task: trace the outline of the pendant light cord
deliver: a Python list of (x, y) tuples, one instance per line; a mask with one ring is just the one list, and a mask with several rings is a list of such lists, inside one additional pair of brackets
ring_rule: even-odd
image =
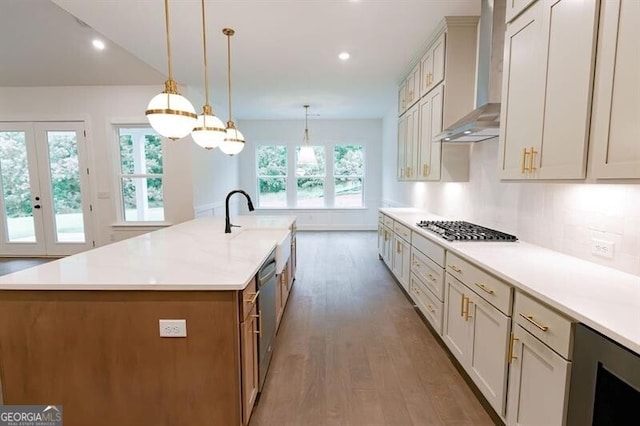
[(207, 55), (206, 34), (205, 11), (205, 0), (201, 0), (202, 10), (202, 17), (203, 39), (203, 45), (204, 67), (204, 71), (205, 93), (205, 105), (209, 105), (209, 95), (208, 78)]
[(170, 38), (169, 31), (170, 33), (169, 24), (169, 11), (168, 0), (164, 0), (165, 8), (165, 12), (166, 34), (167, 49), (168, 57), (168, 72), (169, 80), (173, 80), (172, 75), (171, 55)]
[(228, 64), (227, 68), (228, 74), (228, 97), (229, 117), (229, 121), (233, 123), (232, 116), (232, 112), (231, 89), (231, 55), (230, 42), (230, 38), (234, 33), (234, 31), (230, 29), (224, 29), (223, 31), (227, 37), (227, 60)]

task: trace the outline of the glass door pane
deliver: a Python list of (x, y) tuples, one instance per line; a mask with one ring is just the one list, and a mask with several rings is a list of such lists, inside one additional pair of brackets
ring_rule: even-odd
[(31, 184), (29, 172), (27, 153), (27, 136), (25, 131), (0, 131), (0, 175), (2, 182), (2, 191), (6, 229), (6, 241), (11, 242), (36, 242), (35, 222), (33, 214), (33, 207), (31, 199)]
[(56, 242), (85, 243), (84, 218), (77, 141), (76, 131), (47, 131), (48, 164), (51, 181), (51, 198), (53, 202), (53, 209)]

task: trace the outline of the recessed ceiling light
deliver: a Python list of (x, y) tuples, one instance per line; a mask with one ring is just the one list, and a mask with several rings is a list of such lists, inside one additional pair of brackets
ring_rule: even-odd
[(100, 50), (104, 50), (106, 46), (104, 42), (98, 39), (94, 39), (92, 42), (93, 45), (95, 49)]
[(447, 138), (449, 137), (443, 139), (446, 141), (450, 141), (451, 139), (452, 138)]
[(342, 52), (338, 55), (339, 59), (340, 59), (344, 61), (348, 60), (350, 58), (350, 54), (347, 52)]
[(463, 134), (470, 134), (473, 132), (469, 130), (467, 130), (463, 132), (465, 133)]

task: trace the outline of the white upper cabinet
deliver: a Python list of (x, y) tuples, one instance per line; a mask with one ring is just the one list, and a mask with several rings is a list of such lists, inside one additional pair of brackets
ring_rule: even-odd
[(400, 85), (398, 93), (398, 116), (400, 116), (405, 112), (407, 107), (406, 102), (406, 80)]
[(407, 135), (407, 115), (400, 117), (398, 124), (398, 134), (397, 157), (398, 168), (397, 171), (397, 178), (401, 180), (405, 179), (406, 165), (406, 157)]
[(590, 162), (592, 178), (640, 178), (640, 20), (640, 0), (606, 0), (601, 3), (600, 24), (592, 116), (592, 128), (591, 139), (592, 153)]
[(500, 141), (501, 179), (581, 179), (585, 178), (591, 107), (591, 101), (597, 29), (597, 0), (539, 0), (513, 21), (507, 28), (505, 40), (505, 69), (503, 83), (502, 131)]
[(419, 106), (420, 112), (419, 147), (419, 158), (418, 171), (420, 180), (440, 180), (440, 166), (441, 142), (433, 142), (433, 137), (442, 131), (442, 117), (443, 85), (439, 86), (422, 99)]
[(420, 64), (418, 63), (413, 69), (410, 73), (406, 80), (405, 87), (405, 92), (407, 108), (409, 108), (417, 102), (420, 98)]
[(420, 61), (421, 74), (420, 85), (420, 95), (423, 96), (438, 85), (444, 78), (445, 66), (445, 35), (443, 32), (435, 41)]

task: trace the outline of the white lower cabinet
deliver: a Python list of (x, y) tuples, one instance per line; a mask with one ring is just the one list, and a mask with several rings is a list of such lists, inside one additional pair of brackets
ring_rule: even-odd
[(393, 241), (392, 249), (393, 253), (393, 262), (392, 271), (405, 290), (409, 292), (410, 266), (410, 255), (411, 249), (409, 243), (396, 234), (393, 234)]
[(409, 292), (416, 305), (438, 334), (442, 334), (442, 320), (443, 304), (431, 291), (420, 278), (419, 278), (413, 273), (411, 273)]
[(505, 409), (507, 374), (507, 346), (509, 342), (510, 318), (481, 298), (461, 282), (447, 274), (445, 290), (445, 317), (443, 331), (443, 337), (446, 344), (478, 387), (488, 401), (500, 416), (504, 415)]
[(556, 353), (518, 325), (513, 328), (512, 346), (510, 357), (509, 390), (507, 412), (507, 424), (520, 426), (563, 425), (566, 419), (567, 396), (566, 391), (570, 377), (571, 363)]

